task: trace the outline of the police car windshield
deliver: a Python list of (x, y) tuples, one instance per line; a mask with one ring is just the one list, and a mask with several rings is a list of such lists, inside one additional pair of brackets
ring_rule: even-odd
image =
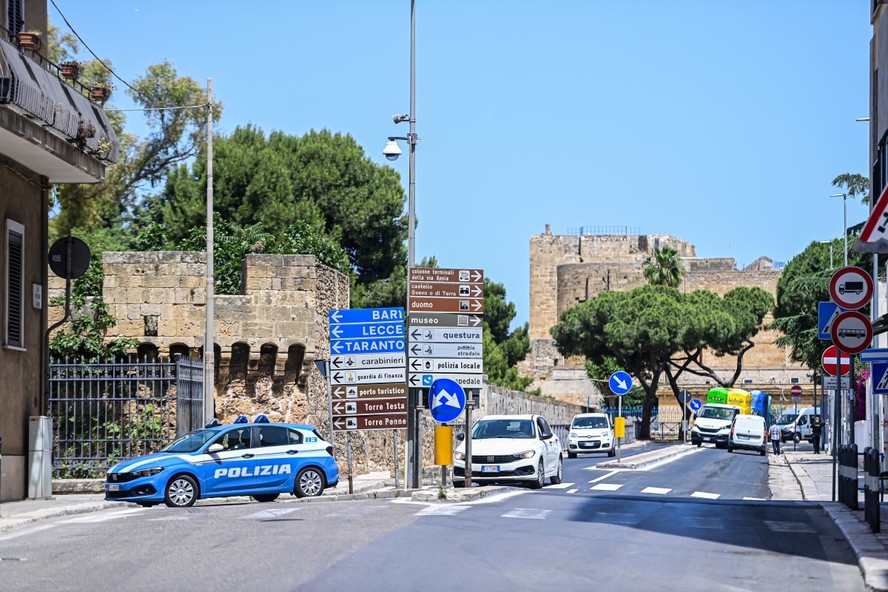
[(219, 433), (213, 430), (199, 430), (185, 435), (169, 444), (161, 450), (161, 452), (182, 453), (194, 452)]

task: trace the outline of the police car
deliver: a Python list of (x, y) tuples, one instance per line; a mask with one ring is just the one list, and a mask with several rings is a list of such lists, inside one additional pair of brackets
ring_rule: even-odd
[(251, 424), (245, 416), (239, 417), (234, 424), (222, 425), (215, 419), (204, 428), (180, 437), (157, 453), (124, 461), (112, 467), (107, 473), (105, 486), (106, 500), (133, 502), (148, 508), (163, 502), (170, 507), (190, 507), (199, 499), (216, 497), (248, 495), (260, 502), (272, 502), (282, 493), (291, 493), (299, 497), (320, 496), (326, 488), (337, 486), (340, 472), (333, 456), (333, 446), (319, 436), (313, 425), (270, 423), (265, 415), (259, 415)]

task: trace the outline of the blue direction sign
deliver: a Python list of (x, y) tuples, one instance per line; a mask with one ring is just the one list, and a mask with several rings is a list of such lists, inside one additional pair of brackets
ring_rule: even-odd
[(859, 353), (858, 355), (860, 362), (871, 362), (888, 361), (888, 349), (884, 348), (869, 348)]
[(329, 311), (330, 330), (329, 334), (331, 352), (335, 355), (366, 354), (380, 354), (406, 351), (406, 345), (403, 308), (371, 308), (367, 309), (335, 309)]
[(437, 379), (431, 385), (429, 397), (429, 406), (431, 414), (434, 420), (441, 423), (449, 422), (458, 418), (464, 409), (466, 402), (465, 394), (462, 387), (454, 381), (449, 379)]
[(373, 338), (384, 337), (403, 337), (405, 333), (403, 320), (395, 322), (371, 323), (340, 324), (330, 325), (330, 335), (331, 339)]
[(609, 387), (613, 393), (620, 396), (625, 394), (632, 388), (632, 380), (629, 374), (624, 371), (616, 371), (610, 376), (609, 383)]
[(365, 339), (331, 340), (331, 351), (335, 354), (363, 354), (404, 352), (406, 349), (406, 340), (402, 337), (397, 338)]
[(819, 340), (831, 340), (831, 336), (830, 332), (832, 323), (838, 315), (846, 311), (833, 302), (822, 301), (818, 303), (818, 336)]
[(404, 321), (404, 308), (370, 308), (368, 309), (335, 309), (329, 311), (329, 321), (331, 325), (336, 324), (367, 323), (374, 323), (398, 321)]
[(888, 394), (888, 362), (874, 362), (871, 366), (871, 374), (873, 381), (873, 394)]
[(698, 412), (702, 407), (702, 405), (703, 405), (701, 400), (696, 398), (694, 398), (689, 402), (689, 406), (694, 413)]

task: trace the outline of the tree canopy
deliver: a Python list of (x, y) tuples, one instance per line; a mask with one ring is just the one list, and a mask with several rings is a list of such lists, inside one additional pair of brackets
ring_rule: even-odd
[(643, 264), (643, 274), (646, 280), (652, 285), (659, 285), (672, 287), (676, 288), (680, 285), (684, 270), (682, 263), (677, 250), (667, 246), (655, 248), (652, 256)]

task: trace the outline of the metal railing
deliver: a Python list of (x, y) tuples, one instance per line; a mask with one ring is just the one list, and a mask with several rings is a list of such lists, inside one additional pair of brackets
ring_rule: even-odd
[(122, 460), (155, 452), (176, 437), (201, 426), (203, 417), (203, 362), (179, 358), (175, 360), (113, 361), (51, 361), (49, 368), (48, 414), (53, 418), (53, 477), (58, 478), (93, 478), (102, 476), (109, 467)]

